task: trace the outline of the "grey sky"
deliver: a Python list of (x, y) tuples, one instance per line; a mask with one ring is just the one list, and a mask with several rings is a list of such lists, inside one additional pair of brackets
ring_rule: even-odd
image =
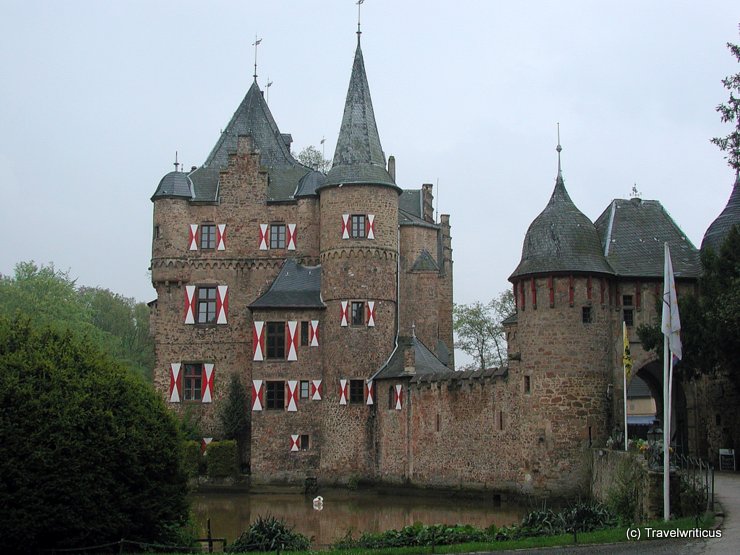
[[(366, 0), (362, 15), (362, 45), (383, 151), (397, 158), (397, 182), (405, 189), (439, 181), (439, 212), (451, 214), (455, 268), (455, 302), (487, 301), (509, 285), (506, 279), (518, 263), (525, 230), (549, 200), (556, 172), (556, 122), (561, 122), (562, 161), (566, 187), (577, 206), (594, 221), (614, 197), (627, 198), (634, 182), (645, 199), (659, 199), (695, 245), (728, 200), (734, 176), (710, 138), (730, 132), (713, 108), (728, 97), (720, 79), (740, 69), (724, 45), (738, 40), (740, 9), (736, 1), (577, 1), (530, 2)], [(269, 105), (282, 132), (293, 134), (295, 152), (326, 137), (326, 157), (333, 155), (356, 44), (356, 7), (352, 0), (54, 2), (0, 0), (0, 158), (3, 204), (0, 230), (7, 243), (0, 253), (0, 273), (10, 273), (17, 261), (53, 262), (86, 285), (104, 287), (145, 302), (155, 297), (147, 272), (150, 256), (152, 195), (161, 177), (173, 167), (175, 149), (186, 166), (201, 165), (252, 82), (254, 36), (260, 36), (258, 80), (263, 88), (270, 77)]]

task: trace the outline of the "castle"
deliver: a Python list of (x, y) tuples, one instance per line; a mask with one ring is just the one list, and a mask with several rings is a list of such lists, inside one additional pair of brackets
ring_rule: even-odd
[[(657, 201), (613, 200), (594, 224), (571, 202), (559, 167), (551, 200), (526, 232), (521, 261), (511, 276), (518, 311), (505, 322), (510, 356), (508, 368), (455, 373), (452, 324), (453, 265), (449, 216), (434, 217), (431, 185), (409, 190), (396, 185), (393, 157), (386, 160), (374, 116), (359, 36), (332, 167), (326, 175), (298, 163), (290, 152), (291, 136), (280, 132), (255, 80), (202, 166), (165, 174), (153, 196), (152, 282), (158, 297), (152, 304), (151, 327), (156, 346), (155, 384), (174, 411), (197, 411), (206, 435), (220, 436), (216, 413), (232, 374), (239, 377), (249, 395), (250, 438), (244, 454), (254, 482), (301, 482), (309, 476), (327, 484), (361, 478), (382, 482), (487, 489), (516, 493), (576, 495), (585, 483), (585, 447), (604, 443), (622, 419), (622, 320), (628, 323), (636, 369), (659, 399), (661, 374), (653, 354), (643, 352), (634, 334), (635, 326), (655, 319), (655, 298), (662, 292), (662, 242), (670, 243), (679, 291), (694, 290), (700, 270), (698, 252)], [(702, 434), (689, 398), (678, 388), (687, 446)]]

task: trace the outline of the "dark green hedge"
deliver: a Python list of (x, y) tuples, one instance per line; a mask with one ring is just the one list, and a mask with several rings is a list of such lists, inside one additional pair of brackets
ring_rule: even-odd
[(200, 473), (200, 468), (204, 457), (201, 452), (201, 443), (197, 441), (189, 440), (184, 442), (184, 470), (189, 477), (197, 477)]
[(237, 444), (235, 440), (225, 440), (221, 441), (215, 441), (211, 442), (207, 449), (207, 474), (209, 478), (219, 478), (232, 477), (236, 476), (238, 469)]

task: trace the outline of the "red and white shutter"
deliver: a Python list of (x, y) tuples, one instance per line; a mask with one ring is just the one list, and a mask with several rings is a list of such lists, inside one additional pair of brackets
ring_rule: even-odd
[(375, 315), (376, 317), (375, 308), (375, 301), (368, 301), (366, 307), (367, 305), (367, 319), (366, 317), (368, 327), (375, 327)]
[(195, 322), (194, 311), (195, 313), (195, 294), (196, 286), (190, 285), (185, 285), (185, 313), (184, 324), (194, 324)]
[(288, 412), (297, 412), (298, 388), (298, 382), (294, 380), (290, 380), (286, 382), (286, 407)]
[(253, 361), (263, 361), (264, 359), (265, 336), (264, 321), (254, 321), (253, 326), (253, 337), (252, 341), (253, 351)]
[(401, 410), (403, 402), (403, 388), (402, 384), (396, 384), (394, 391), (394, 404), (396, 410)]
[(259, 250), (268, 250), (268, 243), (269, 237), (268, 224), (260, 224), (259, 241)]
[(216, 307), (217, 315), (216, 324), (227, 324), (228, 302), (228, 286), (224, 285), (219, 285), (217, 288), (217, 292)]
[(297, 321), (288, 321), (286, 324), (286, 339), (287, 361), (297, 361), (297, 348), (298, 342), (297, 325)]
[(340, 324), (343, 328), (344, 327), (348, 326), (348, 301), (341, 301), (341, 320)]
[(170, 363), (170, 377), (169, 398), (169, 402), (180, 402), (181, 400), (180, 393), (182, 386), (181, 363)]
[(374, 405), (374, 387), (373, 382), (374, 381), (370, 380), (365, 382), (365, 399), (367, 405)]
[(226, 224), (217, 224), (217, 250), (222, 251), (226, 249), (225, 245), (226, 237)]
[(198, 249), (198, 224), (190, 224), (189, 229), (189, 250), (193, 251)]
[(347, 405), (348, 391), (348, 380), (344, 379), (340, 379), (340, 394), (339, 405)]
[(315, 347), (319, 346), (319, 320), (311, 320), (310, 324), (309, 333), (309, 344), (311, 347)]
[(311, 400), (322, 400), (322, 380), (312, 380), (311, 385)]
[(293, 452), (297, 452), (300, 450), (299, 445), (299, 435), (295, 434), (291, 434), (290, 447), (290, 451)]
[(374, 214), (368, 214), (366, 221), (366, 239), (375, 239), (375, 224), (374, 220), (375, 216)]
[(213, 388), (214, 374), (214, 363), (203, 363), (203, 371), (202, 380), (203, 386), (202, 403), (211, 403), (212, 401)]
[(287, 235), (286, 240), (287, 246), (287, 250), (296, 250), (296, 224), (287, 224)]
[(252, 411), (263, 411), (264, 392), (263, 385), (263, 380), (253, 380), (251, 399)]
[(205, 453), (208, 446), (212, 441), (214, 439), (211, 437), (203, 437), (201, 443), (201, 454)]
[(350, 223), (349, 225), (350, 215), (348, 214), (343, 214), (342, 217), (342, 239), (349, 239), (350, 235)]

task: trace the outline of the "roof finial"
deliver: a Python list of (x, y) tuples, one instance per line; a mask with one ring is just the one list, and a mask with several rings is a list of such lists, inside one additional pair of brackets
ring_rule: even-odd
[(416, 326), (415, 327), (415, 322), (412, 322), (411, 330), (412, 332), (412, 337), (415, 338), (416, 338), (415, 330)]
[(562, 150), (562, 148), (560, 144), (560, 134), (559, 123), (558, 121), (557, 126), (558, 143), (557, 145), (556, 150), (558, 154), (558, 177), (562, 179), (561, 162), (561, 158), (560, 154)]
[(273, 84), (272, 80), (271, 82), (268, 75), (268, 78), (266, 86), (266, 103), (269, 104), (269, 89), (272, 85)]
[(256, 83), (257, 77), (257, 46), (261, 43), (262, 39), (260, 38), (258, 39), (256, 33), (255, 35), (255, 41), (253, 45), (255, 49), (254, 66), (254, 74), (253, 76)]
[(357, 32), (358, 42), (358, 46), (360, 42), (361, 28), (361, 24), (360, 26), (361, 21), (360, 17), (361, 13), (361, 6), (364, 2), (364, 0), (357, 0), (356, 4), (358, 5), (358, 27)]
[(178, 153), (176, 150), (175, 157), (175, 161), (174, 163), (176, 173), (178, 170), (179, 172), (178, 154)]

